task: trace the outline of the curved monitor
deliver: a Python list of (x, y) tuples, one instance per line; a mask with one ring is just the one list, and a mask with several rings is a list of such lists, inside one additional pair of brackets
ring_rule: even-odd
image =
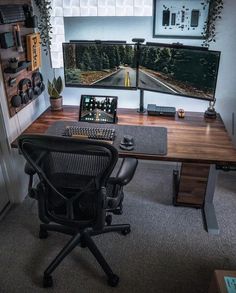
[(65, 75), (65, 85), (71, 87), (89, 87), (104, 88), (127, 89), (137, 89), (137, 71), (136, 50), (136, 46), (133, 44), (120, 43), (98, 42), (100, 43), (86, 41), (82, 42), (76, 41), (67, 43), (63, 43), (64, 73)]
[(138, 88), (140, 89), (175, 95), (185, 96), (193, 98), (208, 100), (213, 101), (215, 98), (215, 93), (220, 57), (220, 52), (207, 50), (206, 48), (152, 43), (148, 43), (145, 45), (139, 45), (139, 53)]

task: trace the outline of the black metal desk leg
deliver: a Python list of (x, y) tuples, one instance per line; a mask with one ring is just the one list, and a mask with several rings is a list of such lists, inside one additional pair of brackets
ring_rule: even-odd
[(203, 210), (203, 215), (207, 231), (211, 234), (215, 234), (218, 235), (219, 233), (219, 229), (216, 217), (213, 201), (216, 183), (218, 171), (216, 170), (216, 166), (212, 164), (210, 167), (207, 186), (206, 191), (205, 198), (205, 202)]

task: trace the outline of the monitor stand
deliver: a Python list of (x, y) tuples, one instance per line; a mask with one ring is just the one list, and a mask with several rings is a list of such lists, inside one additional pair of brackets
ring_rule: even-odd
[(145, 113), (146, 111), (146, 109), (144, 107), (144, 90), (142, 89), (140, 89), (140, 96), (139, 109), (136, 111), (139, 113)]

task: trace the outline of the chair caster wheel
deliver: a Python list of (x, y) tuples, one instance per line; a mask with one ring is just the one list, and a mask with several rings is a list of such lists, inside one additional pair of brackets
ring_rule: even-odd
[(48, 288), (53, 286), (53, 280), (51, 275), (44, 275), (43, 280), (43, 286), (44, 288)]
[(128, 235), (131, 231), (131, 229), (130, 228), (126, 228), (124, 229), (120, 232), (124, 235)]
[(118, 285), (119, 281), (119, 277), (117, 275), (113, 274), (110, 278), (109, 276), (108, 282), (107, 280), (109, 286), (114, 287), (116, 287)]
[(122, 215), (123, 214), (123, 210), (121, 208), (117, 213), (117, 215)]
[(113, 214), (118, 215), (122, 215), (123, 213), (123, 209), (121, 205), (120, 207), (119, 207), (113, 211), (112, 210)]
[(39, 238), (42, 239), (46, 239), (48, 236), (48, 232), (46, 230), (40, 229), (39, 234)]
[(106, 222), (108, 226), (110, 226), (112, 222), (112, 215), (107, 215), (105, 219), (105, 223)]

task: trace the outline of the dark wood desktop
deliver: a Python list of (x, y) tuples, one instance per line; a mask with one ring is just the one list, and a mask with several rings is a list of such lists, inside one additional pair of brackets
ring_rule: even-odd
[[(173, 176), (174, 194), (174, 204), (179, 205), (198, 207), (202, 208), (207, 230), (211, 233), (218, 234), (219, 230), (214, 210), (213, 199), (217, 173), (216, 167), (229, 166), (236, 166), (236, 150), (226, 130), (220, 115), (215, 119), (205, 119), (203, 113), (193, 112), (186, 112), (185, 118), (171, 117), (160, 117), (137, 113), (136, 109), (118, 109), (118, 125), (162, 126), (167, 128), (167, 147), (167, 156), (155, 155), (124, 152), (119, 153), (121, 157), (130, 156), (134, 156), (139, 159), (164, 161), (181, 162), (181, 171), (174, 170)], [(34, 122), (25, 130), (25, 133), (44, 133), (52, 123), (59, 120), (70, 121), (78, 121), (79, 110), (79, 106), (64, 106), (63, 111), (53, 112), (48, 109)], [(12, 147), (17, 147), (17, 141), (13, 141)], [(139, 139), (145, 140), (145, 136)], [(152, 143), (150, 140), (146, 143)]]

